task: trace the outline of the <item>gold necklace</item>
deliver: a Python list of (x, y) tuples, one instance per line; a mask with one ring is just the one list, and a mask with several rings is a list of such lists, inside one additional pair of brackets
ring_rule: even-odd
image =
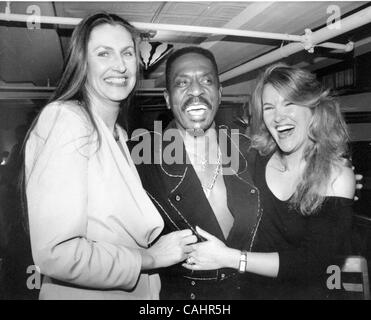
[(204, 186), (202, 183), (202, 187), (205, 194), (208, 199), (209, 197), (211, 192), (221, 171), (222, 171), (221, 162), (221, 153), (218, 147), (218, 155), (217, 166), (215, 170), (214, 171), (213, 178), (209, 186)]

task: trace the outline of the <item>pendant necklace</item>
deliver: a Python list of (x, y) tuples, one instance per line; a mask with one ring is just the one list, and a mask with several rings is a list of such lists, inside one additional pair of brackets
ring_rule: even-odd
[[(221, 166), (221, 153), (219, 149), (218, 150), (218, 157), (216, 169), (214, 171), (213, 177), (211, 182), (209, 186), (204, 186), (202, 183), (202, 187), (205, 194), (208, 199), (209, 197), (211, 192), (221, 171), (222, 167)], [(206, 162), (205, 164), (205, 169), (206, 167)]]

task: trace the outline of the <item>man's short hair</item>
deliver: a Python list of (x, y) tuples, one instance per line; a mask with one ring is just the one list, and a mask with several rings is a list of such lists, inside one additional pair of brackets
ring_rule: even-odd
[[(216, 61), (214, 56), (212, 52), (208, 50), (201, 47), (192, 46), (188, 46), (175, 51), (171, 54), (167, 60), (166, 65), (166, 87), (168, 91), (170, 87), (170, 77), (171, 69), (173, 65), (175, 60), (180, 57), (187, 54), (193, 53), (201, 55), (210, 60), (216, 73), (218, 77), (218, 69)], [(218, 85), (219, 85), (219, 78), (217, 77)]]

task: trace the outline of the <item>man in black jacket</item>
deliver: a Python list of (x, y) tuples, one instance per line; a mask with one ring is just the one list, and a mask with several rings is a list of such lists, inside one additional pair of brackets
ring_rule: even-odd
[[(152, 147), (151, 160), (138, 165), (138, 144), (133, 141), (128, 142), (144, 187), (160, 212), (165, 222), (164, 234), (177, 230), (191, 228), (197, 236), (196, 226), (214, 235), (231, 247), (242, 250), (251, 250), (261, 215), (259, 195), (259, 191), (253, 184), (248, 165), (249, 138), (222, 125), (215, 124), (214, 119), (220, 103), (222, 89), (219, 82), (217, 66), (214, 57), (210, 51), (196, 47), (187, 47), (177, 51), (169, 57), (166, 67), (166, 89), (164, 94), (167, 105), (173, 112), (175, 119), (168, 127), (164, 134), (155, 132), (151, 137)], [(190, 271), (179, 264), (160, 270), (162, 285), (160, 299), (235, 299), (246, 298), (240, 296), (241, 275), (232, 270), (222, 269), (207, 271)], [(148, 136), (134, 139), (143, 142)], [(199, 235), (199, 241), (204, 241)]]

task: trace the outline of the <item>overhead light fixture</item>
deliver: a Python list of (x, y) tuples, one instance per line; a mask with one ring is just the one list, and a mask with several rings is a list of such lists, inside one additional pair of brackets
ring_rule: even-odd
[(140, 56), (145, 70), (148, 70), (156, 64), (165, 57), (165, 56), (171, 52), (173, 45), (167, 43), (157, 42), (150, 42), (150, 40), (156, 35), (156, 31), (151, 31), (149, 32), (141, 33), (141, 43), (139, 44)]

